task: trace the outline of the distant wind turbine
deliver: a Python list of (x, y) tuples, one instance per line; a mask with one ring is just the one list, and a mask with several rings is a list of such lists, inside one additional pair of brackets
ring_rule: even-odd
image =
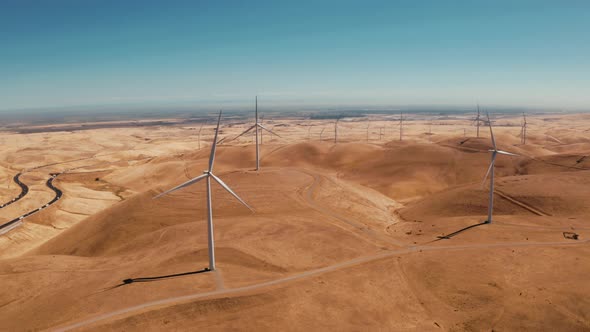
[(477, 116), (475, 120), (477, 128), (477, 138), (481, 137), (480, 136), (480, 124), (481, 120), (480, 115), (480, 108), (478, 103), (477, 105)]
[(257, 101), (257, 97), (256, 95), (255, 104), (255, 124), (231, 140), (232, 141), (240, 137), (254, 129), (255, 129), (256, 137), (256, 170), (257, 172), (260, 168), (259, 147), (259, 131), (262, 132), (262, 129), (267, 131), (272, 134), (277, 135), (275, 136), (281, 137), (281, 136), (273, 132), (265, 127), (260, 123), (258, 121), (258, 112)]
[(492, 223), (492, 217), (494, 198), (494, 184), (495, 162), (496, 158), (498, 154), (513, 156), (517, 156), (519, 155), (497, 149), (497, 147), (494, 136), (490, 119), (488, 113), (487, 116), (493, 149), (488, 150), (492, 153), (491, 156), (491, 160), (490, 165), (484, 178), (482, 185), (485, 185), (485, 182), (488, 176), (490, 177), (489, 201), (488, 212), (488, 219), (485, 223)]
[(219, 131), (220, 121), (222, 112), (220, 110), (214, 138), (211, 149), (208, 170), (205, 170), (203, 174), (179, 185), (154, 197), (156, 199), (173, 192), (198, 182), (203, 179), (206, 179), (207, 197), (208, 227), (208, 241), (209, 263), (209, 270), (215, 270), (215, 257), (214, 240), (212, 207), (211, 186), (211, 177), (214, 180), (246, 207), (253, 212), (255, 211), (235, 193), (219, 178), (213, 174), (213, 168), (217, 143), (217, 139)]
[(336, 122), (335, 120), (334, 135), (334, 143), (337, 144), (338, 136), (338, 123), (340, 119), (341, 118), (337, 118)]
[(402, 141), (403, 133), (403, 112), (400, 112), (400, 120), (399, 124), (400, 128), (400, 141)]
[(204, 122), (200, 127), (198, 133), (198, 148), (200, 151), (201, 147), (201, 132), (204, 125)]
[(523, 145), (526, 144), (527, 125), (526, 115), (527, 114), (523, 113), (523, 121), (521, 129), (521, 142)]

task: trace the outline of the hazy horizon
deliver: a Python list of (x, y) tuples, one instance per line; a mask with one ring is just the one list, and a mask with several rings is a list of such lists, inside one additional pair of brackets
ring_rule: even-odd
[[(519, 112), (524, 111), (533, 113), (556, 112), (562, 112), (573, 113), (590, 111), (590, 107), (555, 107), (539, 105), (491, 105), (478, 103), (470, 104), (425, 104), (415, 103), (411, 104), (387, 103), (382, 104), (344, 101), (340, 103), (322, 102), (308, 102), (304, 100), (267, 100), (258, 95), (258, 107), (260, 111), (293, 112), (317, 111), (315, 112), (347, 110), (362, 111), (388, 111), (403, 110), (407, 111), (458, 112), (476, 111), (478, 106), (483, 111), (512, 111)], [(217, 101), (207, 100), (197, 101), (155, 102), (106, 103), (102, 104), (34, 107), (11, 109), (0, 109), (0, 114), (29, 113), (45, 113), (54, 111), (63, 112), (87, 112), (91, 113), (102, 112), (168, 112), (172, 113), (179, 112), (205, 112), (218, 110), (237, 111), (253, 111), (255, 106), (254, 96), (251, 100), (221, 100)]]

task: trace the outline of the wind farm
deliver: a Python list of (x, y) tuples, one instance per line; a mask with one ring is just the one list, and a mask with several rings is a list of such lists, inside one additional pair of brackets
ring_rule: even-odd
[(590, 331), (590, 110), (588, 64), (589, 3), (513, 1), (411, 2), (393, 1), (197, 2), (57, 1), (9, 1), (0, 12), (0, 33), (4, 46), (0, 66), (0, 332), (41, 331), (433, 331)]
[[(61, 173), (52, 184), (63, 193), (60, 200), (19, 221), (19, 225), (0, 235), (0, 266), (7, 289), (0, 297), (5, 306), (0, 319), (8, 329), (82, 330), (210, 327), (213, 321), (224, 329), (247, 325), (257, 329), (284, 329), (302, 322), (289, 319), (293, 303), (306, 303), (294, 312), (319, 325), (323, 299), (339, 298), (337, 308), (324, 326), (352, 329), (359, 324), (375, 327), (422, 329), (485, 329), (491, 326), (514, 326), (583, 328), (584, 302), (567, 302), (573, 291), (568, 285), (585, 281), (588, 227), (586, 223), (589, 165), (580, 149), (586, 145), (585, 115), (528, 114), (529, 143), (520, 145), (520, 114), (492, 114), (484, 121), (490, 132), (478, 132), (469, 112), (448, 116), (403, 113), (403, 142), (392, 127), (400, 114), (369, 114), (366, 119), (336, 114), (336, 120), (312, 120), (306, 115), (273, 116), (279, 137), (260, 146), (260, 168), (256, 171), (256, 142), (224, 139), (233, 138), (252, 127), (248, 109), (241, 120), (230, 114), (224, 122), (219, 113), (203, 114), (199, 123), (115, 129), (109, 128), (35, 134), (2, 133), (0, 139), (24, 137), (16, 148), (18, 159), (4, 166), (6, 197), (18, 197), (22, 191), (13, 178), (16, 170), (26, 168), (17, 181), (28, 186), (28, 193), (4, 208), (8, 220), (50, 200), (51, 192), (42, 187), (47, 174)], [(110, 153), (57, 149), (51, 159), (40, 159), (32, 148), (40, 138), (58, 144), (65, 135), (73, 135), (86, 148), (109, 137), (127, 138), (123, 146), (113, 146)], [(359, 311), (380, 317), (359, 322), (336, 319)], [(499, 313), (504, 307), (516, 313), (488, 320), (485, 312)], [(282, 319), (257, 318), (277, 310), (286, 316)], [(504, 279), (516, 265), (522, 269), (509, 283)], [(581, 319), (540, 318), (566, 314)], [(325, 132), (337, 129), (338, 141)], [(565, 270), (569, 284), (559, 284)], [(490, 186), (481, 186), (481, 178), (490, 179)], [(368, 127), (373, 129), (373, 139), (367, 140)], [(310, 139), (323, 133), (324, 140)], [(492, 252), (494, 259), (481, 260)], [(442, 302), (448, 309), (437, 311)]]

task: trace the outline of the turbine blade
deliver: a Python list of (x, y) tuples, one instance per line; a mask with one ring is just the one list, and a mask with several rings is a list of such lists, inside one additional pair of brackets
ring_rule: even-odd
[(220, 184), (223, 188), (236, 198), (236, 199), (253, 212), (255, 211), (243, 200), (234, 192), (232, 191), (230, 187), (226, 185), (223, 181), (213, 174), (211, 172), (211, 175), (216, 182)]
[(211, 172), (213, 168), (214, 161), (217, 144), (217, 139), (219, 131), (220, 121), (222, 113), (221, 109), (218, 117), (218, 121), (213, 141), (210, 155), (209, 164), (209, 172)]
[(496, 156), (495, 151), (492, 156), (492, 159), (489, 166), (485, 176), (482, 182), (482, 186), (485, 186), (485, 183), (491, 171), (494, 166)]
[(497, 150), (497, 148), (493, 132), (491, 122), (489, 117), (489, 113), (486, 113), (490, 130), (491, 138), (494, 149), (495, 150)]
[(199, 181), (207, 176), (209, 174), (204, 174), (183, 183), (158, 195), (152, 198), (156, 199), (173, 192), (183, 188), (191, 185)]
[(238, 138), (244, 135), (249, 132), (257, 126), (255, 125), (252, 126), (237, 136), (227, 142), (230, 142), (237, 139)]
[(270, 132), (270, 133), (282, 138), (281, 136), (268, 129), (262, 125), (260, 124), (258, 124), (258, 126), (267, 131)]
[(514, 156), (518, 156), (520, 155), (516, 154), (500, 150), (495, 151), (500, 154)]

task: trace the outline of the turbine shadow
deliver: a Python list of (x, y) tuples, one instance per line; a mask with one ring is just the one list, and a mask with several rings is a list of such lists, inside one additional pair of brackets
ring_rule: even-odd
[(129, 278), (129, 279), (122, 280), (122, 284), (121, 284), (117, 286), (116, 287), (137, 282), (146, 282), (157, 281), (159, 280), (172, 278), (184, 276), (209, 272), (209, 268), (203, 268), (205, 269), (195, 271), (180, 273), (168, 275), (159, 276), (147, 277)]
[(480, 223), (474, 224), (463, 228), (456, 231), (452, 233), (442, 236), (438, 236), (436, 241), (442, 240), (445, 239), (450, 239), (455, 236), (465, 231), (475, 227), (483, 225), (488, 224), (487, 222), (482, 222)]

